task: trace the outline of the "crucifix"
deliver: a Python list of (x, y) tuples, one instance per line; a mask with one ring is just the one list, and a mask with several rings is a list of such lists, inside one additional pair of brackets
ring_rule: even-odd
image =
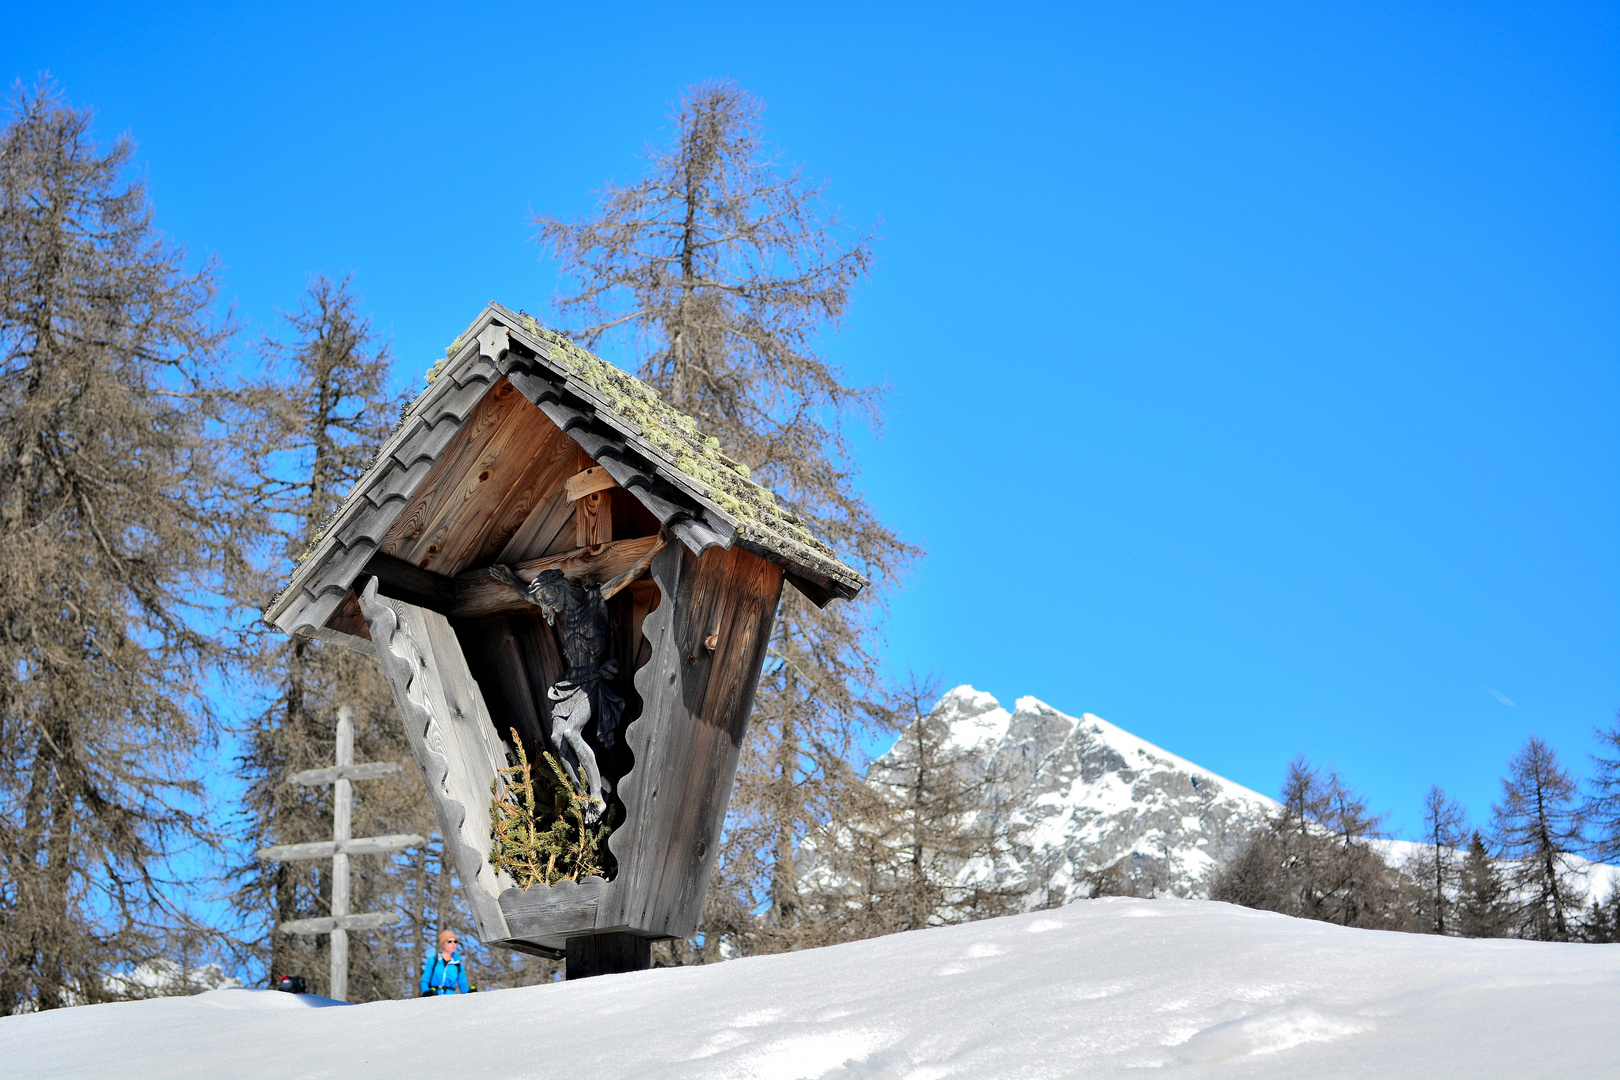
[(292, 934), (331, 934), (329, 997), (338, 1000), (347, 1000), (348, 931), (377, 929), (395, 924), (401, 919), (398, 912), (350, 914), (350, 855), (381, 854), (423, 846), (427, 841), (417, 833), (351, 838), (352, 781), (377, 778), (399, 771), (399, 764), (392, 762), (354, 764), (353, 710), (345, 704), (337, 711), (335, 767), (307, 770), (288, 777), (289, 784), (309, 787), (333, 783), (333, 837), (332, 841), (271, 846), (256, 852), (261, 861), (308, 861), (332, 858), (331, 917), (296, 920), (280, 923), (279, 930)]

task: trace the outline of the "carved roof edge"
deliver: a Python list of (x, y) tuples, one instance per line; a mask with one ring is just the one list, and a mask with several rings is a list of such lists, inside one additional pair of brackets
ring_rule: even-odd
[(747, 467), (725, 455), (717, 440), (699, 431), (694, 420), (665, 403), (651, 387), (526, 316), (491, 302), (446, 351), (446, 357), (430, 370), (428, 386), (411, 402), (365, 472), (297, 564), (284, 589), (263, 611), (265, 621), (287, 632), (323, 626), (468, 415), (499, 378), (505, 377), (693, 552), (736, 544), (781, 566), (799, 590), (820, 607), (835, 597), (851, 599), (870, 582), (846, 564), (770, 491), (749, 479)]

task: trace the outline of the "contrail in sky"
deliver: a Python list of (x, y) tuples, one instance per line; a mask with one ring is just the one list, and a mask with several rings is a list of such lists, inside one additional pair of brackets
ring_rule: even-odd
[(1481, 686), (1492, 696), (1505, 705), (1511, 707), (1517, 707), (1514, 702), (1496, 690), (1488, 686)]

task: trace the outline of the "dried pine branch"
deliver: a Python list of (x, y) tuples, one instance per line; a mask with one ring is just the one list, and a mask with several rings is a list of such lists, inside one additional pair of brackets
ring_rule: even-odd
[(521, 888), (526, 890), (536, 884), (553, 885), (565, 880), (577, 882), (592, 876), (607, 877), (606, 841), (612, 830), (611, 817), (592, 828), (585, 819), (588, 804), (600, 802), (570, 778), (550, 752), (542, 752), (547, 769), (537, 783), (521, 740), (513, 729), (511, 738), (519, 759), (517, 764), (498, 770), (500, 776), (493, 782), (491, 866), (509, 873)]

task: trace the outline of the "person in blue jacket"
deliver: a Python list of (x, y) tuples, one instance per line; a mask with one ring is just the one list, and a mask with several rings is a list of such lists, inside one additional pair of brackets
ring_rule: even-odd
[(445, 994), (469, 994), (469, 986), (462, 957), (458, 948), (458, 939), (454, 931), (446, 929), (439, 932), (437, 951), (428, 957), (424, 965), (420, 982), (420, 996), (424, 997)]

